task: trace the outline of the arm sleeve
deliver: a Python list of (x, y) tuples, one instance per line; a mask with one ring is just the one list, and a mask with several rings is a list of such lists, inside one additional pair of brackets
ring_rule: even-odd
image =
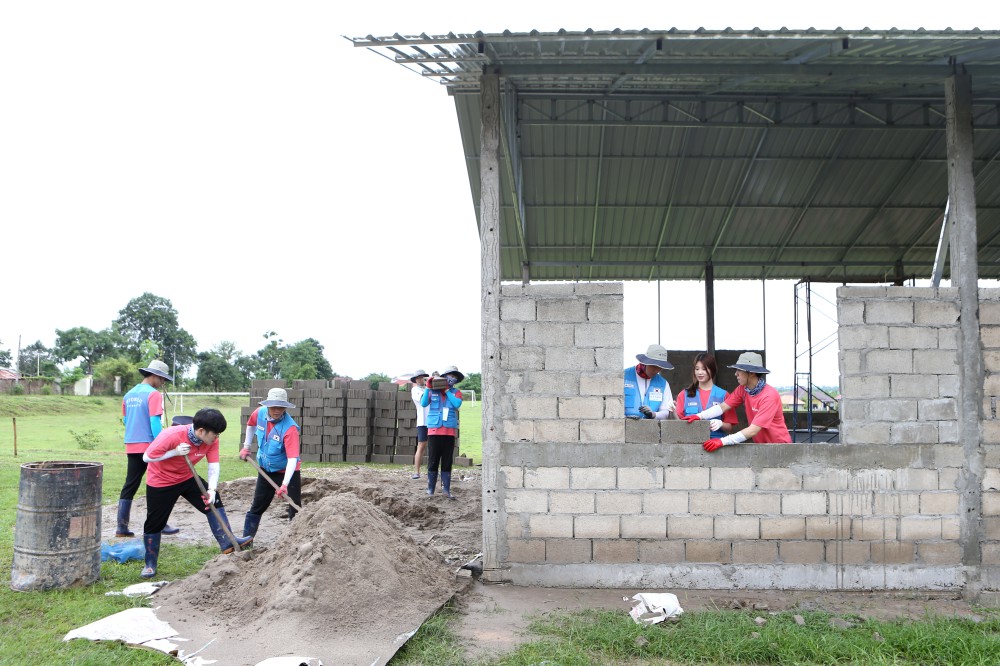
[(298, 428), (294, 427), (285, 432), (283, 444), (288, 461), (286, 467), (282, 483), (286, 485), (289, 483), (297, 467), (300, 454), (300, 440)]
[(665, 420), (669, 418), (671, 413), (671, 409), (673, 406), (673, 398), (669, 384), (667, 384), (665, 388), (665, 395), (664, 399), (660, 404), (660, 409), (654, 413), (654, 418), (657, 420)]
[(248, 424), (246, 429), (244, 442), (242, 448), (250, 449), (253, 439), (256, 428)]
[(146, 450), (143, 455), (143, 460), (148, 463), (151, 462), (157, 462), (175, 456), (176, 442), (172, 442), (165, 433), (161, 433), (161, 435), (157, 436), (152, 443)]
[(724, 411), (721, 405), (714, 405), (698, 413), (699, 418), (703, 420), (717, 419), (723, 416)]
[(450, 407), (457, 409), (461, 407), (463, 401), (461, 392), (456, 389), (450, 389), (446, 394), (448, 403)]
[(298, 459), (296, 458), (289, 457), (288, 462), (286, 466), (285, 473), (282, 481), (282, 485), (287, 485), (289, 484), (297, 466)]
[(150, 416), (150, 428), (154, 439), (159, 435), (162, 430), (162, 422), (160, 416)]
[(209, 462), (207, 465), (207, 490), (215, 490), (217, 487), (220, 475), (220, 462)]
[(423, 394), (421, 397), (420, 405), (423, 407), (428, 407), (430, 403), (430, 389), (425, 389)]

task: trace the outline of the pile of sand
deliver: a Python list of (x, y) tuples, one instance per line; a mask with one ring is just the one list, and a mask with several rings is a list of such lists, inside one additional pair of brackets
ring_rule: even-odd
[(224, 628), (262, 630), (275, 637), (288, 630), (294, 636), (316, 630), (328, 635), (360, 629), (387, 615), (431, 612), (451, 597), (459, 585), (451, 569), (443, 565), (439, 554), (429, 547), (417, 545), (387, 514), (351, 493), (336, 493), (308, 503), (274, 546), (240, 555), (214, 557), (199, 573), (170, 585), (157, 595), (157, 602), (183, 614), (184, 607), (207, 611)]

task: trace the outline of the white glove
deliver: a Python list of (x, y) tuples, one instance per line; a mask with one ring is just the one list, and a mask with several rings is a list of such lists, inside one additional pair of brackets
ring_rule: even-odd
[(709, 422), (711, 432), (718, 431), (722, 426), (723, 422), (718, 419), (711, 419)]
[(176, 456), (183, 456), (189, 453), (191, 448), (190, 444), (186, 443), (181, 443), (176, 447), (174, 451)]

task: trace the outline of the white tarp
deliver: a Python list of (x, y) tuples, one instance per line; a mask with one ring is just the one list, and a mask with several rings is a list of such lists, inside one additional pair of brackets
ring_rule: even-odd
[(651, 625), (662, 622), (666, 619), (680, 615), (683, 611), (679, 604), (677, 596), (671, 593), (639, 593), (631, 597), (633, 601), (637, 602), (630, 610), (629, 614), (637, 624)]

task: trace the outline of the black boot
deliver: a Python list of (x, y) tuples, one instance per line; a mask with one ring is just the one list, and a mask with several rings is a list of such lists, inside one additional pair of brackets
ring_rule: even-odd
[(132, 500), (119, 499), (117, 513), (117, 518), (116, 537), (134, 537), (134, 533), (129, 531), (130, 509), (131, 511)]
[(143, 538), (145, 549), (145, 566), (140, 575), (144, 578), (151, 578), (156, 575), (158, 558), (160, 549), (161, 533), (154, 533), (152, 534), (144, 534)]
[(258, 530), (262, 517), (261, 515), (256, 515), (249, 512), (245, 514), (245, 520), (243, 530), (243, 537), (254, 537)]
[[(206, 515), (213, 534), (217, 540), (222, 554), (228, 554), (233, 552), (235, 548), (219, 521), (215, 516), (213, 512), (209, 511)], [(253, 541), (253, 536), (243, 537), (244, 538), (237, 537), (237, 542), (241, 548), (249, 547)], [(227, 527), (231, 530), (227, 516), (224, 508), (218, 508), (217, 511)]]
[(166, 535), (170, 535), (177, 534), (180, 530), (179, 528), (171, 526), (168, 523), (163, 529), (161, 533)]

